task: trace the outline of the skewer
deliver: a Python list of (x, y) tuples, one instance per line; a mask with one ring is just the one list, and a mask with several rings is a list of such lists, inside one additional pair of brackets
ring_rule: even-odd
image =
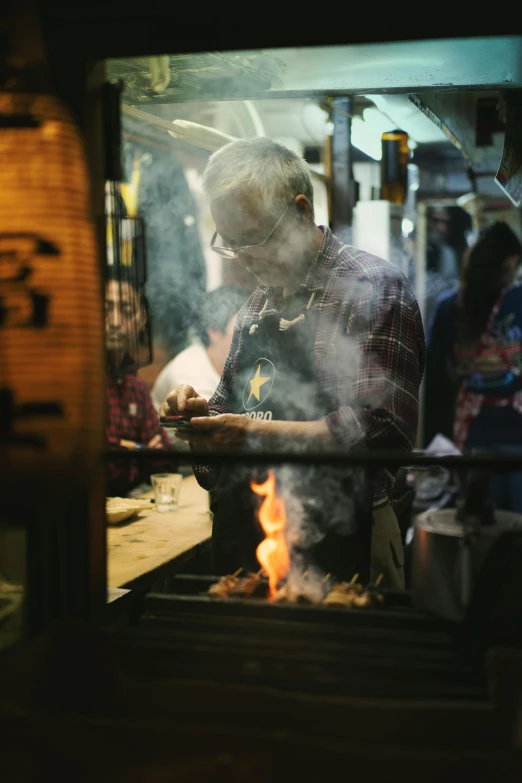
[(379, 586), (382, 581), (384, 577), (383, 573), (381, 573), (376, 579), (373, 586), (376, 588)]
[(322, 581), (323, 584), (326, 583), (331, 576), (331, 573), (329, 573), (325, 575)]
[(237, 577), (243, 571), (243, 567), (240, 567), (235, 573), (234, 571), (233, 577)]
[(350, 585), (354, 585), (357, 581), (359, 577), (359, 573), (356, 573), (352, 578), (349, 583)]

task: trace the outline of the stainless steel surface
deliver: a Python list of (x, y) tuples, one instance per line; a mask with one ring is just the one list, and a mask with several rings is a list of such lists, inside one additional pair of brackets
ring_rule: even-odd
[(501, 511), (496, 512), (496, 521), (494, 525), (478, 527), (466, 526), (456, 521), (456, 509), (446, 509), (433, 512), (428, 511), (416, 517), (413, 544), (412, 577), (412, 603), (415, 608), (455, 622), (462, 620), (471, 599), (476, 578), (494, 541), (505, 532), (522, 529), (522, 515)]
[(502, 89), (522, 86), (522, 36), (492, 36), (487, 37), (447, 39), (273, 49), (268, 51), (203, 52), (196, 55), (184, 54), (169, 57), (170, 84), (161, 95), (151, 89), (150, 63), (144, 58), (110, 59), (107, 63), (108, 75), (115, 80), (122, 79), (124, 84), (123, 101), (134, 104), (163, 103), (197, 100), (230, 100), (283, 97), (300, 97), (304, 95), (338, 95), (384, 93), (404, 93), (479, 88)]

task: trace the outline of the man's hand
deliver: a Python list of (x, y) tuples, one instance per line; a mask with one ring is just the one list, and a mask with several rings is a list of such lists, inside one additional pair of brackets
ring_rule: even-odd
[(327, 446), (331, 448), (336, 446), (325, 420), (306, 422), (294, 422), (267, 420), (257, 420), (243, 415), (231, 414), (224, 414), (212, 417), (195, 417), (191, 419), (191, 431), (176, 431), (176, 437), (187, 442), (197, 449), (241, 448), (247, 441), (260, 440), (268, 448), (302, 448), (302, 444), (311, 444), (319, 448)]
[(187, 418), (192, 418), (193, 416), (204, 417), (208, 417), (208, 402), (197, 393), (194, 388), (188, 385), (179, 385), (169, 393), (160, 407), (160, 416), (179, 415), (183, 415)]
[(176, 437), (202, 449), (212, 449), (240, 447), (245, 444), (249, 436), (254, 433), (253, 420), (246, 416), (235, 414), (222, 414), (217, 416), (191, 417), (191, 431), (181, 430), (176, 432)]

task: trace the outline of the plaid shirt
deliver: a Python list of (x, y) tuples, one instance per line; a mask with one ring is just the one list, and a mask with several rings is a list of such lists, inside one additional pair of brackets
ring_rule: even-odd
[[(155, 435), (160, 434), (164, 447), (168, 448), (170, 444), (166, 431), (160, 426), (158, 414), (154, 408), (146, 382), (133, 372), (116, 377), (108, 376), (107, 383), (108, 416), (107, 425), (107, 440), (110, 447), (118, 447), (122, 438), (146, 446)], [(134, 462), (109, 462), (107, 468), (107, 478), (110, 494), (123, 494), (150, 477), (151, 468)], [(161, 472), (162, 468), (158, 463), (156, 472)]]
[[(324, 237), (321, 248), (302, 285), (310, 295), (315, 292), (313, 308), (317, 313), (314, 353), (317, 381), (338, 406), (327, 415), (326, 421), (336, 441), (348, 448), (364, 443), (372, 448), (411, 450), (416, 439), (419, 389), (424, 369), (425, 343), (421, 315), (408, 280), (394, 265), (339, 241), (328, 228), (323, 228)], [(237, 370), (237, 361), (243, 326), (255, 323), (266, 301), (268, 305), (263, 312), (268, 315), (279, 312), (286, 302), (280, 288), (259, 286), (239, 312), (230, 352), (220, 383), (209, 404), (211, 415), (226, 413)], [(199, 482), (208, 489), (218, 480), (215, 468), (199, 465), (194, 468)]]

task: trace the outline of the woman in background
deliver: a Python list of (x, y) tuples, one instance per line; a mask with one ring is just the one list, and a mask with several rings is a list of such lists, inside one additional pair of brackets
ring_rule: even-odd
[[(469, 250), (463, 264), (460, 289), (443, 295), (438, 300), (428, 334), (426, 405), (440, 408), (445, 396), (454, 400), (453, 441), (463, 450), (484, 449), (507, 453), (522, 453), (522, 287), (513, 283), (521, 260), (521, 242), (506, 223), (498, 222), (483, 229), (474, 245)], [(493, 475), (491, 483), (491, 500), (497, 508), (522, 512), (522, 472)]]

